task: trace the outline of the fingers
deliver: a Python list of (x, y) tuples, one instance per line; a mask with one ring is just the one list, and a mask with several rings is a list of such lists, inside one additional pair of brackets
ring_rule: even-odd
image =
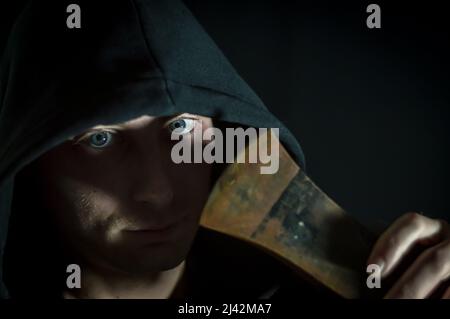
[[(414, 299), (425, 298), (431, 294), (440, 284), (450, 278), (450, 240), (447, 240), (423, 252), (413, 264), (396, 283), (392, 289), (387, 294), (384, 298), (403, 298)], [(446, 293), (450, 293), (450, 288)]]
[(391, 273), (395, 267), (399, 264), (403, 257), (417, 244), (422, 244), (431, 245), (436, 244), (448, 235), (448, 226), (446, 222), (441, 220), (435, 220), (416, 213), (409, 213), (402, 216), (393, 223), (380, 237), (377, 241), (368, 260), (368, 264), (378, 264), (381, 268), (381, 276), (384, 277)]

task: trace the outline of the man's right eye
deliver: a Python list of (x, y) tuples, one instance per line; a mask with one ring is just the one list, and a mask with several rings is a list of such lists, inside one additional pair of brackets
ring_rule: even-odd
[(106, 148), (111, 145), (114, 141), (116, 132), (109, 131), (105, 130), (97, 130), (95, 131), (89, 132), (84, 134), (79, 138), (76, 140), (75, 144), (84, 144), (95, 149), (102, 149)]

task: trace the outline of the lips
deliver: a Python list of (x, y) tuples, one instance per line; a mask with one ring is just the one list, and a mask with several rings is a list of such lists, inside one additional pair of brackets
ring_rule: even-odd
[(177, 221), (168, 225), (156, 228), (157, 227), (143, 227), (129, 230), (125, 230), (124, 233), (130, 238), (134, 238), (138, 240), (141, 240), (153, 242), (162, 242), (167, 241), (174, 237), (178, 228), (182, 222), (186, 218), (184, 217)]
[(156, 231), (154, 232), (162, 231), (166, 230), (178, 224), (186, 218), (186, 216), (184, 215), (176, 220), (162, 225), (142, 226), (133, 228), (131, 229), (127, 229), (124, 231), (131, 232), (137, 232)]

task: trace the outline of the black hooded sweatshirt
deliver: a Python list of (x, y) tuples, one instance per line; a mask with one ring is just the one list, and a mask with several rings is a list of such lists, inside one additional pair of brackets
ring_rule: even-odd
[[(238, 74), (185, 6), (179, 1), (161, 0), (76, 1), (81, 9), (81, 28), (68, 28), (66, 7), (74, 1), (31, 1), (20, 16), (13, 28), (4, 53), (0, 71), (0, 184), (0, 293), (3, 298), (24, 294), (42, 282), (40, 297), (52, 295), (52, 276), (61, 271), (48, 262), (56, 255), (49, 247), (48, 233), (35, 231), (32, 238), (20, 238), (28, 244), (21, 248), (9, 248), (9, 237), (13, 237), (10, 230), (13, 218), (25, 230), (46, 219), (32, 210), (18, 212), (13, 208), (14, 196), (20, 186), (17, 177), (23, 168), (49, 150), (72, 137), (100, 123), (119, 123), (147, 114), (154, 116), (167, 116), (186, 112), (212, 117), (219, 120), (248, 126), (280, 129), (280, 140), (300, 167), (304, 168), (304, 157), (298, 142), (284, 125), (270, 113), (263, 103)], [(288, 270), (264, 254), (224, 236), (200, 230), (190, 254), (201, 257), (188, 259), (189, 288), (191, 296), (239, 296), (260, 297), (284, 281), (288, 281)], [(31, 203), (32, 192), (19, 201)], [(8, 264), (8, 256), (21, 262), (13, 265)], [(23, 282), (14, 288), (15, 280)], [(42, 272), (37, 264), (44, 264)], [(218, 272), (226, 275), (217, 276)]]

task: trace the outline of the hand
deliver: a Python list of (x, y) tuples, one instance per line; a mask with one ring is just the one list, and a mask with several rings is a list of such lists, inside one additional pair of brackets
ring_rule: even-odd
[[(380, 237), (375, 244), (371, 254), (368, 260), (368, 264), (378, 264), (381, 268), (381, 280), (391, 274), (399, 265), (404, 260), (406, 255), (414, 248), (420, 245), (426, 249), (412, 263), (395, 283), (385, 296), (385, 298), (406, 298), (410, 299), (423, 298), (427, 298), (450, 277), (450, 228), (448, 223), (443, 220), (431, 219), (417, 213), (407, 213), (395, 221)], [(445, 299), (450, 299), (450, 286), (447, 281), (443, 297)]]

